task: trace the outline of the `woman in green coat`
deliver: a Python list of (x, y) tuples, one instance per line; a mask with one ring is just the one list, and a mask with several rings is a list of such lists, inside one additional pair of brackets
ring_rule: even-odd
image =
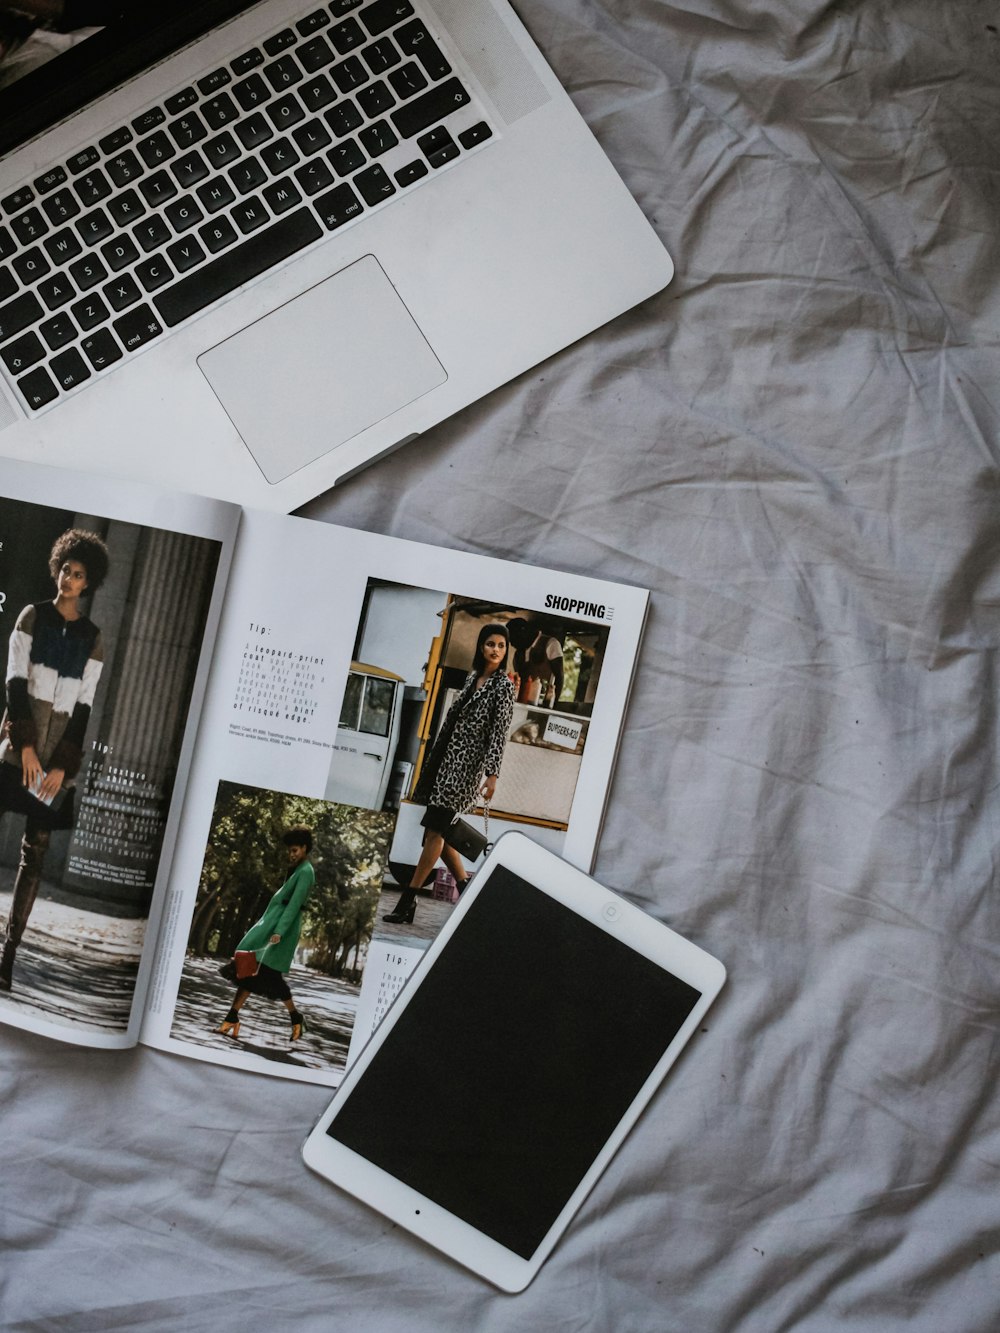
[(263, 915), (247, 932), (237, 946), (237, 951), (253, 951), (259, 963), (257, 974), (238, 980), (236, 998), (217, 1031), (235, 1040), (239, 1034), (239, 1013), (251, 993), (283, 1001), (289, 1014), (292, 1042), (297, 1041), (305, 1028), (305, 1022), (295, 1003), (285, 977), (291, 966), (301, 930), (302, 911), (315, 882), (315, 872), (308, 857), (312, 847), (312, 830), (299, 826), (291, 829), (283, 835), (290, 872), (280, 889), (274, 894)]

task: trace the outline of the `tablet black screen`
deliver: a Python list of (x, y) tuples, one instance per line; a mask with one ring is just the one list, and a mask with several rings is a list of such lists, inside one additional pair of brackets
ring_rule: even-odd
[(530, 1258), (700, 996), (696, 991), (499, 864), (326, 1132), (339, 1141), (524, 1258)]

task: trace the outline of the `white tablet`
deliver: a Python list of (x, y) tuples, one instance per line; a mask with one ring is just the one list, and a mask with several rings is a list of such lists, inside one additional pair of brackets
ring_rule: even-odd
[(512, 831), (501, 838), (345, 1079), (302, 1150), (309, 1167), (506, 1291), (520, 1291), (530, 1282), (724, 984), (725, 970), (717, 960), (524, 836)]

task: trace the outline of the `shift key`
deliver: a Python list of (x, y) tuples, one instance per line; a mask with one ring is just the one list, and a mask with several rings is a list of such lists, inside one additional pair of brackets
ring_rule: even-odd
[(3, 342), (35, 323), (45, 313), (35, 294), (27, 292), (0, 307), (0, 342)]
[(452, 79), (407, 102), (389, 115), (401, 138), (408, 139), (443, 120), (449, 113), (470, 103), (471, 97), (457, 77)]

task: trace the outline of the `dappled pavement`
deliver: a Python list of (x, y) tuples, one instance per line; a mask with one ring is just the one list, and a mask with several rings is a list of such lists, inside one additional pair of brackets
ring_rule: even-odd
[(389, 923), (383, 919), (385, 914), (391, 914), (399, 900), (402, 891), (398, 885), (389, 882), (383, 886), (377, 910), (373, 934), (374, 938), (388, 940), (404, 946), (425, 949), (440, 931), (450, 916), (453, 907), (451, 903), (433, 898), (429, 892), (418, 893), (413, 923)]
[(190, 956), (185, 959), (171, 1031), (172, 1038), (219, 1051), (237, 1051), (286, 1065), (312, 1069), (344, 1069), (361, 987), (294, 965), (286, 978), (297, 1006), (306, 1021), (306, 1029), (300, 1040), (291, 1047), (289, 1015), (282, 1003), (251, 994), (240, 1013), (240, 1036), (236, 1042), (216, 1032), (235, 995), (235, 987), (218, 974), (225, 960)]
[[(0, 1005), (3, 1015), (30, 1028), (32, 1018), (73, 1025), (83, 1024), (107, 1033), (124, 1033), (128, 1023), (146, 924), (146, 920), (113, 916), (79, 907), (43, 884), (17, 953), (11, 993), (0, 992)], [(8, 916), (12, 894), (0, 892), (0, 934)]]

